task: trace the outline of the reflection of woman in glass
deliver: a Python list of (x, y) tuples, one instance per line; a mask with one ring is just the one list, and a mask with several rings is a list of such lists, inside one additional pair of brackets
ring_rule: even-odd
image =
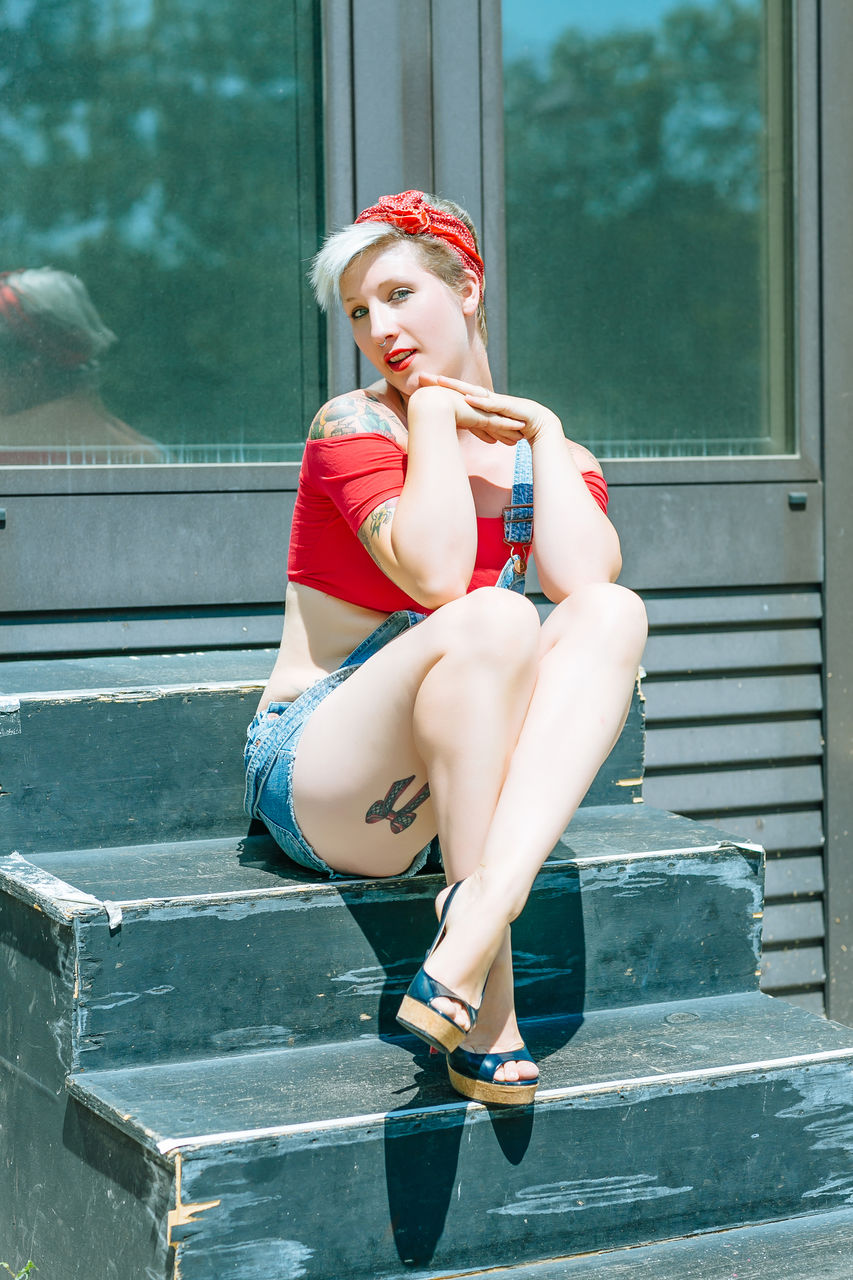
[(74, 275), (47, 267), (0, 274), (0, 464), (13, 465), (88, 462), (157, 462), (161, 455), (155, 443), (110, 414), (102, 403), (96, 387), (99, 359), (117, 339), (101, 320), (82, 281)]
[[(583, 447), (565, 440), (559, 419), (541, 404), (493, 392), (485, 344), (483, 265), (468, 215), (450, 203), (409, 192), (385, 198), (328, 241), (315, 261), (313, 280), (324, 307), (341, 298), (358, 348), (379, 371), (379, 381), (325, 404), (310, 427), (294, 516), (283, 642), (247, 742), (247, 803), (293, 859), (320, 872), (362, 876), (410, 875), (423, 865), (436, 832), (450, 889), (439, 894), (440, 936), (400, 1007), (399, 1020), (448, 1057), (451, 1083), (468, 1097), (504, 1103), (528, 1102), (539, 1074), (522, 1043), (514, 1012), (510, 925), (523, 908), (535, 876), (577, 807), (623, 725), (645, 637), (645, 611), (636, 595), (612, 583), (620, 568), (619, 540), (604, 513), (607, 491), (597, 463)], [(542, 588), (556, 606), (544, 621), (521, 593), (533, 498), (533, 549)]]

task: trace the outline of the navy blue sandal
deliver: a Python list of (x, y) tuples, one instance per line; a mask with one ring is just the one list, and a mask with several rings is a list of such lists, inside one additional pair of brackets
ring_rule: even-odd
[[(398, 1022), (436, 1050), (445, 1053), (451, 1053), (470, 1032), (476, 1024), (479, 1008), (474, 1008), (455, 993), (428, 974), (422, 966), (410, 984), (396, 1016)], [(470, 1020), (468, 1028), (460, 1027), (451, 1016), (432, 1007), (432, 1001), (440, 997), (451, 999), (461, 1005)], [(443, 905), (437, 934), (427, 954), (427, 960), (443, 937), (445, 930), (445, 921), (453, 898), (462, 881), (458, 881), (451, 889)]]
[(525, 1105), (532, 1102), (540, 1079), (512, 1081), (497, 1081), (493, 1078), (500, 1065), (512, 1061), (534, 1062), (526, 1047), (522, 1045), (519, 1049), (503, 1052), (479, 1054), (460, 1048), (448, 1054), (447, 1060), (449, 1080), (453, 1088), (463, 1096), (479, 1102), (506, 1105)]

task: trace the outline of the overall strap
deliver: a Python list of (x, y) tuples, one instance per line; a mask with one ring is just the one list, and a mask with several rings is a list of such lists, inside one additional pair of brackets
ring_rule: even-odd
[(533, 476), (532, 455), (529, 443), (523, 439), (516, 445), (511, 505), (503, 510), (504, 540), (510, 549), (510, 556), (500, 575), (497, 585), (520, 592), (524, 591), (528, 552), (533, 536)]

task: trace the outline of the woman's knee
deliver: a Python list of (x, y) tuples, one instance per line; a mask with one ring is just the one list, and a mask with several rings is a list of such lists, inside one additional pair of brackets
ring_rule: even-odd
[(648, 625), (645, 607), (641, 598), (631, 590), (616, 583), (591, 583), (577, 589), (558, 609), (565, 607), (574, 624), (582, 627), (600, 642), (611, 641), (629, 657), (638, 663), (647, 637)]
[(485, 587), (474, 590), (461, 600), (453, 603), (460, 605), (453, 620), (454, 637), (466, 653), (479, 660), (493, 656), (502, 663), (517, 662), (522, 665), (535, 662), (539, 647), (540, 631), (540, 619), (535, 606), (520, 593), (497, 587)]

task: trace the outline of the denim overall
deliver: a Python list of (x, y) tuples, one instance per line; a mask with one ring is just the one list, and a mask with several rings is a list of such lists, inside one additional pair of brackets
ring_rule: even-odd
[[(261, 819), (284, 852), (298, 864), (330, 879), (344, 876), (334, 871), (313, 851), (298, 826), (292, 802), (292, 779), (296, 748), (313, 709), (362, 664), (400, 634), (421, 622), (426, 615), (408, 609), (391, 614), (349, 654), (337, 670), (322, 678), (291, 703), (270, 703), (249, 725), (244, 756), (246, 775), (244, 807), (249, 816)], [(504, 540), (510, 548), (509, 558), (502, 569), (495, 586), (524, 593), (528, 550), (533, 531), (533, 493), (532, 458), (529, 445), (523, 440), (516, 446), (511, 505), (504, 509)], [(438, 869), (440, 856), (436, 839), (419, 852), (404, 875), (413, 875), (424, 866), (428, 858)]]

